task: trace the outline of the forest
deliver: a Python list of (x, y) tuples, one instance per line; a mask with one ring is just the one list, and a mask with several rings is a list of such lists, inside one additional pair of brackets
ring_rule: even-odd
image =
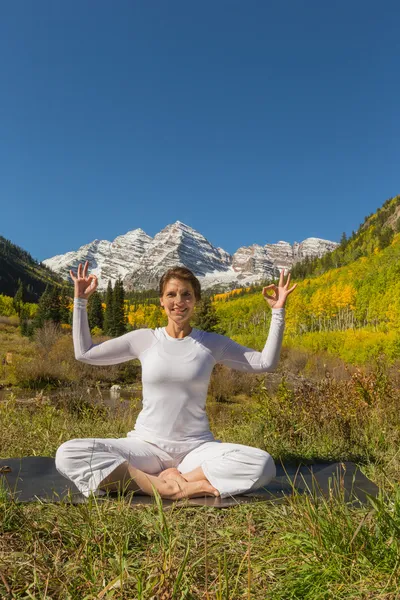
[[(286, 322), (284, 344), (316, 352), (324, 351), (351, 363), (362, 364), (383, 352), (390, 363), (400, 358), (400, 195), (388, 200), (373, 214), (366, 217), (356, 233), (348, 238), (343, 234), (340, 246), (333, 251), (313, 260), (306, 260), (295, 264), (291, 270), (291, 283), (298, 282), (295, 293), (289, 296), (286, 307)], [(193, 326), (226, 335), (247, 346), (258, 349), (263, 347), (269, 327), (271, 312), (261, 293), (263, 286), (272, 282), (265, 280), (256, 285), (215, 294), (204, 291), (201, 302), (196, 308)], [(121, 279), (113, 287), (109, 280), (106, 292), (92, 294), (88, 306), (89, 323), (94, 336), (115, 336), (139, 328), (153, 328), (166, 325), (166, 315), (159, 302), (157, 290), (125, 293)], [(22, 334), (30, 337), (47, 319), (57, 324), (66, 332), (70, 331), (72, 323), (73, 299), (65, 282), (62, 286), (48, 284), (38, 303), (25, 302), (26, 291), (21, 279), (15, 297), (0, 294), (0, 316), (7, 317), (19, 328)]]

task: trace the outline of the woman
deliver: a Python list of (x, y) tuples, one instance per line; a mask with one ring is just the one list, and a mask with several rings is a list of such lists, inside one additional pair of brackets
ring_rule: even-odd
[(275, 462), (266, 451), (249, 446), (216, 440), (210, 430), (205, 407), (209, 382), (214, 364), (221, 363), (238, 370), (249, 372), (271, 372), (276, 368), (279, 358), (284, 328), (284, 308), (287, 296), (295, 289), (297, 283), (289, 289), (290, 273), (285, 284), (282, 269), (278, 286), (272, 284), (263, 288), (262, 294), (272, 310), (271, 326), (264, 349), (260, 352), (242, 346), (225, 336), (192, 328), (190, 323), (196, 303), (201, 299), (200, 282), (189, 269), (182, 267), (170, 268), (161, 278), (159, 288), (160, 302), (168, 318), (168, 326), (159, 328), (135, 330), (113, 339), (94, 345), (91, 338), (86, 308), (88, 299), (98, 287), (97, 277), (92, 274), (88, 276), (88, 260), (83, 269), (80, 263), (76, 275), (69, 271), (75, 287), (73, 323), (73, 339), (76, 360), (95, 365), (111, 365), (138, 358), (142, 364), (143, 406), (133, 429), (125, 438), (95, 438), (73, 439), (62, 444), (56, 452), (56, 466), (60, 473), (72, 480), (84, 496), (105, 494), (107, 490), (133, 490), (154, 496), (154, 488), (165, 498), (175, 499), (214, 495), (222, 498), (251, 491), (267, 484), (276, 474)]

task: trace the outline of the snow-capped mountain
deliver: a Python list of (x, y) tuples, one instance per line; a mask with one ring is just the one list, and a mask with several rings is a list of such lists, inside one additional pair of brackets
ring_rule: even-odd
[(334, 249), (338, 244), (334, 242), (317, 238), (308, 238), (300, 243), (296, 242), (292, 245), (283, 241), (263, 246), (257, 244), (247, 247), (241, 247), (232, 255), (219, 247), (214, 247), (203, 235), (184, 223), (177, 221), (166, 227), (152, 238), (139, 228), (117, 237), (114, 241), (96, 240), (73, 251), (44, 260), (44, 264), (65, 278), (69, 280), (69, 269), (75, 272), (79, 263), (89, 262), (89, 272), (98, 275), (100, 291), (106, 289), (109, 279), (114, 283), (120, 276), (126, 290), (157, 288), (160, 277), (170, 267), (180, 265), (191, 269), (199, 279), (204, 289), (219, 284), (229, 288), (248, 284), (276, 275), (278, 268), (290, 269), (292, 265), (307, 256), (321, 256), (325, 253)]
[(152, 240), (142, 229), (138, 228), (118, 237), (112, 242), (105, 240), (96, 240), (86, 245), (82, 246), (76, 251), (72, 251), (41, 261), (47, 266), (68, 280), (70, 268), (75, 272), (79, 264), (89, 260), (89, 271), (97, 276), (99, 280), (99, 289), (106, 289), (109, 278), (114, 283), (120, 275), (123, 280), (126, 275), (139, 268), (140, 261), (145, 253), (148, 245)]
[(216, 248), (203, 236), (195, 230), (179, 221), (175, 223), (168, 225), (156, 235), (146, 248), (146, 253), (141, 262), (139, 268), (124, 279), (124, 288), (131, 289), (137, 287), (138, 282), (142, 288), (156, 287), (161, 276), (168, 268), (178, 265), (183, 265), (190, 269), (200, 278), (211, 272), (224, 272), (229, 268), (231, 261), (230, 255), (220, 248)]

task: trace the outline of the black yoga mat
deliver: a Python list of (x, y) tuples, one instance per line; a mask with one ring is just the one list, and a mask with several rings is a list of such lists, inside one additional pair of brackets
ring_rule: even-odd
[[(162, 498), (164, 507), (174, 504), (181, 506), (210, 506), (219, 508), (257, 501), (267, 501), (282, 502), (287, 494), (291, 495), (294, 487), (299, 493), (307, 493), (326, 497), (330, 494), (343, 497), (344, 501), (358, 506), (367, 503), (366, 493), (376, 497), (378, 493), (378, 487), (364, 475), (354, 462), (330, 462), (296, 465), (276, 463), (277, 475), (268, 485), (256, 491), (225, 498), (206, 496), (175, 501)], [(0, 481), (8, 496), (19, 502), (41, 501), (46, 502), (68, 502), (79, 504), (88, 501), (71, 482), (56, 471), (54, 457), (32, 457), (0, 459)], [(154, 504), (155, 499), (151, 496), (136, 492), (127, 495), (132, 505)], [(99, 501), (104, 501), (104, 496), (96, 498)], [(118, 495), (109, 493), (110, 498)]]

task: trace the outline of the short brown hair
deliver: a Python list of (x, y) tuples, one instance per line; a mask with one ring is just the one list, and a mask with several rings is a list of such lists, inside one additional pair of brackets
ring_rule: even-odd
[(185, 267), (176, 266), (167, 270), (162, 276), (159, 283), (159, 294), (161, 298), (164, 292), (165, 286), (169, 280), (174, 279), (179, 279), (188, 282), (192, 285), (194, 292), (196, 300), (199, 301), (201, 300), (201, 286), (200, 282), (197, 278), (192, 271)]

